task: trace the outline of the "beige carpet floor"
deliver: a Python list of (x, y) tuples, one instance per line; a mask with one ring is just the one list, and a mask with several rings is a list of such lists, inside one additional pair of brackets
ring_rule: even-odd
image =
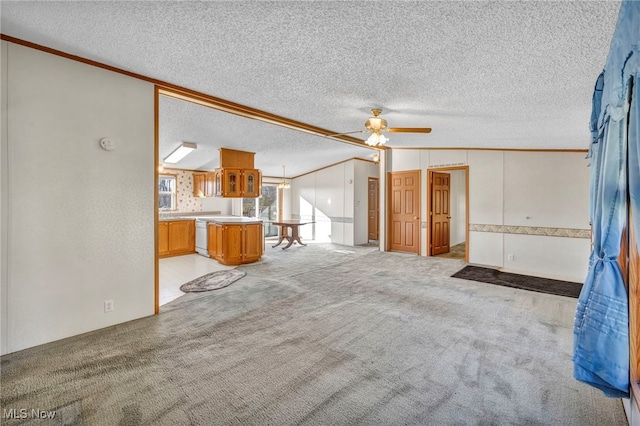
[(4, 356), (1, 360), (0, 402), (3, 408), (57, 410), (65, 423), (36, 420), (3, 419), (3, 424), (164, 425), (626, 425), (626, 420), (620, 400), (611, 399), (572, 378), (572, 324), (576, 300), (449, 277), (464, 265), (463, 261), (378, 252), (374, 248), (313, 244), (284, 250), (268, 248), (262, 261), (241, 267), (248, 275), (226, 288), (204, 293), (190, 293), (166, 305), (161, 314)]

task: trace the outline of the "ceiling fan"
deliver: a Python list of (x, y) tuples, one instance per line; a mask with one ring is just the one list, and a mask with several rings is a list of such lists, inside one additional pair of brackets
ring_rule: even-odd
[(365, 142), (367, 145), (374, 146), (384, 145), (389, 139), (382, 134), (384, 132), (407, 133), (430, 133), (432, 129), (430, 128), (391, 128), (387, 127), (387, 121), (379, 116), (383, 111), (380, 109), (371, 109), (372, 116), (365, 123), (365, 130), (361, 130), (352, 132), (330, 135), (328, 136), (335, 136), (368, 132), (372, 134), (369, 137)]

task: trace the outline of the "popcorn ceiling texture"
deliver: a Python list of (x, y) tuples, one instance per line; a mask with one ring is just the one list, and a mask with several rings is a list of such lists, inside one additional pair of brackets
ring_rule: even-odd
[[(383, 107), (383, 115), (392, 127), (433, 127), (432, 134), (390, 134), (389, 147), (459, 147), (585, 149), (589, 142), (588, 125), (593, 84), (605, 63), (620, 3), (615, 1), (376, 2), (343, 2), (331, 1), (275, 2), (244, 1), (240, 2), (2, 2), (2, 33), (10, 35), (337, 132), (361, 130), (371, 107)], [(161, 111), (161, 157), (171, 151), (182, 140), (193, 140), (215, 152), (220, 146), (259, 151), (268, 143), (270, 158), (258, 159), (267, 175), (277, 175), (282, 163), (290, 164), (293, 175), (335, 162), (335, 157), (366, 156), (370, 151), (353, 151), (339, 143), (301, 133), (279, 128), (219, 113), (220, 117), (186, 127), (192, 108), (171, 108)], [(209, 167), (213, 156), (180, 168)]]

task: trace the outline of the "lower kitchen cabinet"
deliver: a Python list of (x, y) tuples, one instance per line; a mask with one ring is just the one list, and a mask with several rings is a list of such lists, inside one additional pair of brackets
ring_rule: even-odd
[(175, 221), (160, 221), (158, 225), (158, 254), (160, 258), (195, 253), (195, 220), (177, 220)]
[(262, 223), (212, 223), (210, 222), (208, 226), (208, 251), (211, 257), (226, 265), (236, 265), (254, 262), (260, 259), (263, 253), (263, 227)]

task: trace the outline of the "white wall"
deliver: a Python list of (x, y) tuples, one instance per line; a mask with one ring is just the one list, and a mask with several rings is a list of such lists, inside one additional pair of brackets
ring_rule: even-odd
[[(1, 238), (8, 244), (6, 279), (2, 281), (3, 294), (8, 294), (7, 308), (2, 311), (8, 327), (3, 337), (3, 354), (153, 314), (154, 310), (154, 167), (154, 88), (151, 84), (18, 45), (2, 42), (7, 70), (3, 74), (3, 94), (6, 88), (8, 108), (2, 108), (8, 124), (1, 143), (8, 153), (8, 225)], [(115, 151), (101, 150), (99, 140), (107, 136), (118, 142)], [(115, 311), (105, 314), (103, 302), (113, 299)]]
[[(392, 171), (421, 170), (423, 189), (421, 196), (422, 211), (421, 217), (426, 219), (426, 201), (427, 197), (426, 172), (429, 168), (469, 165), (469, 224), (474, 225), (496, 225), (502, 228), (469, 231), (469, 263), (498, 267), (509, 271), (582, 282), (586, 275), (591, 240), (584, 238), (532, 235), (539, 228), (549, 229), (554, 228), (589, 230), (589, 171), (584, 152), (532, 152), (477, 150), (421, 150), (397, 149), (392, 152)], [(422, 255), (426, 255), (427, 230), (422, 229)], [(520, 228), (517, 232), (528, 232), (520, 235), (514, 230), (505, 231), (504, 226)], [(508, 260), (511, 253), (513, 260)]]
[(366, 230), (362, 232), (362, 221), (366, 229), (366, 211), (368, 176), (378, 177), (378, 169), (376, 165), (371, 166), (369, 162), (358, 160), (351, 160), (293, 179), (290, 194), (291, 217), (315, 220), (314, 224), (300, 227), (300, 234), (303, 239), (313, 239), (320, 242), (329, 242), (346, 245), (363, 244), (367, 242)]
[[(503, 225), (503, 211), (504, 199), (503, 195), (504, 151), (474, 151), (468, 151), (469, 177), (469, 224)], [(503, 267), (503, 237), (501, 233), (478, 232), (469, 231), (469, 263), (499, 267)]]
[[(584, 153), (504, 152), (504, 224), (510, 226), (564, 228), (573, 229), (589, 229), (589, 171)], [(505, 234), (503, 267), (507, 270), (513, 270), (529, 272), (544, 271), (544, 274), (562, 279), (573, 279), (581, 282), (586, 276), (590, 251), (590, 240), (576, 238)], [(509, 254), (513, 254), (513, 260), (508, 260)], [(568, 275), (565, 271), (575, 271)]]
[(379, 165), (370, 162), (358, 161), (354, 161), (354, 200), (353, 204), (354, 208), (353, 222), (354, 240), (354, 245), (368, 244), (368, 183), (369, 177), (378, 177), (379, 173)]
[(454, 246), (466, 241), (466, 170), (451, 170), (445, 172), (450, 174), (450, 205), (451, 219), (450, 226), (451, 230), (450, 235), (450, 246)]
[(206, 198), (201, 198), (201, 211), (206, 212), (213, 212), (220, 211), (222, 215), (231, 215), (232, 211), (232, 203), (231, 199), (227, 198), (217, 197), (210, 197)]

